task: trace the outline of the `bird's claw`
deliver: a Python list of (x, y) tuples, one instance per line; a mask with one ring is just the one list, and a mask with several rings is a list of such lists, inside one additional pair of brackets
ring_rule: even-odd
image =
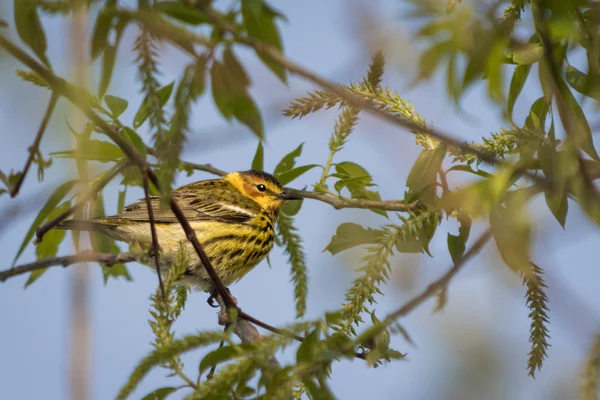
[[(207, 300), (208, 305), (214, 308), (218, 308), (220, 304), (216, 303), (215, 304), (215, 300), (219, 295), (218, 291), (215, 289), (213, 289), (210, 293), (210, 295), (208, 299)], [(227, 290), (229, 294), (231, 294), (230, 289), (226, 287)]]

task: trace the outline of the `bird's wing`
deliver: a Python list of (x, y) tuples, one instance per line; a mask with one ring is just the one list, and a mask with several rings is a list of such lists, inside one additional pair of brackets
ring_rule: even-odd
[[(235, 223), (243, 223), (249, 221), (257, 215), (259, 210), (252, 200), (247, 199), (231, 188), (229, 183), (218, 180), (202, 181), (191, 184), (178, 189), (173, 192), (173, 197), (177, 202), (188, 221), (203, 221), (208, 220)], [(121, 214), (106, 218), (106, 220), (149, 222), (147, 203), (145, 199), (142, 199), (124, 208)], [(156, 223), (177, 223), (177, 219), (169, 207), (160, 207), (160, 198), (156, 196), (151, 196), (150, 201)]]

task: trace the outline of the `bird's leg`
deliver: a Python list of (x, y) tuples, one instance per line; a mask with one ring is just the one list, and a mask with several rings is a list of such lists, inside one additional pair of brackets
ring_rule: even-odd
[[(215, 308), (217, 308), (220, 306), (219, 305), (215, 303), (215, 298), (220, 295), (219, 294), (215, 287), (210, 291), (210, 295), (208, 299), (207, 298), (207, 302), (211, 307)], [(229, 294), (231, 294), (230, 290), (226, 287), (227, 290)]]

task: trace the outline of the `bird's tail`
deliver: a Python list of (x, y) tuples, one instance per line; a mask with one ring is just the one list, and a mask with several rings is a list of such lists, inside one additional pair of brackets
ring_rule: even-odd
[(79, 231), (89, 231), (106, 232), (106, 225), (101, 222), (97, 221), (89, 220), (66, 220), (56, 226), (56, 229), (68, 230)]

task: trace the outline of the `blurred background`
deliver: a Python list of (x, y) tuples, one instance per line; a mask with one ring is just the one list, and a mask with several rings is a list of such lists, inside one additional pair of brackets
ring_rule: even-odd
[[(573, 206), (564, 232), (540, 198), (532, 203), (531, 212), (536, 221), (534, 258), (547, 271), (551, 344), (545, 364), (534, 380), (526, 375), (529, 328), (523, 288), (518, 277), (503, 265), (492, 243), (471, 260), (449, 287), (449, 302), (442, 313), (433, 314), (434, 299), (400, 321), (414, 339), (414, 346), (394, 336), (392, 346), (408, 354), (406, 360), (371, 369), (360, 360), (335, 363), (330, 386), (339, 399), (575, 399), (579, 371), (594, 336), (600, 329), (600, 274), (594, 254), (600, 234)], [(334, 81), (345, 83), (363, 77), (375, 48), (383, 47), (389, 62), (383, 84), (399, 91), (427, 121), (465, 140), (476, 140), (507, 125), (495, 106), (489, 102), (483, 87), (475, 87), (464, 97), (459, 111), (448, 100), (443, 76), (435, 75), (431, 82), (411, 88), (409, 84), (415, 72), (415, 53), (408, 35), (413, 26), (403, 16), (405, 2), (394, 0), (305, 0), (301, 2), (271, 0), (290, 20), (279, 25), (288, 57)], [(32, 286), (24, 290), (25, 275), (0, 284), (0, 389), (4, 399), (63, 399), (69, 397), (68, 373), (72, 274), (76, 267), (51, 269)], [(90, 264), (89, 298), (92, 335), (92, 399), (112, 399), (138, 361), (151, 350), (152, 332), (147, 322), (150, 296), (157, 287), (156, 274), (142, 265), (128, 264), (133, 281), (111, 280), (104, 286), (100, 268)], [(281, 109), (314, 86), (293, 76), (287, 88), (247, 50), (239, 53), (253, 77), (252, 93), (262, 109), (266, 127), (265, 170), (272, 170), (281, 157), (305, 142), (301, 163), (324, 163), (328, 154), (327, 144), (334, 125), (336, 110), (322, 111), (299, 121), (282, 118)], [(340, 223), (350, 221), (377, 228), (386, 220), (366, 210), (335, 210), (327, 204), (306, 200), (297, 220), (307, 256), (310, 278), (307, 319), (338, 308), (352, 279), (361, 251), (356, 249), (333, 256), (322, 252)], [(340, 156), (360, 163), (372, 174), (384, 199), (402, 199), (407, 175), (420, 150), (411, 134), (365, 115)], [(19, 66), (7, 54), (0, 52), (0, 120), (4, 142), (0, 149), (0, 170), (21, 169), (50, 94), (17, 78), (14, 72)], [(258, 141), (246, 127), (224, 123), (207, 95), (193, 109), (192, 132), (183, 159), (231, 171), (249, 169)], [(293, 321), (295, 312), (287, 258), (276, 247), (271, 256), (272, 269), (264, 262), (231, 289), (246, 312), (277, 327)], [(420, 291), (450, 267), (445, 230), (455, 233), (456, 226), (444, 222), (431, 244), (432, 256), (395, 256), (392, 277), (378, 301), (377, 316), (383, 316)], [(1, 269), (9, 268), (23, 237), (53, 186), (72, 173), (73, 161), (56, 159), (42, 183), (35, 182), (35, 172), (29, 175), (18, 199), (0, 196), (0, 210), (19, 210), (19, 217), (0, 227), (0, 248), (4, 257)], [(131, 106), (121, 120), (130, 123), (141, 99), (130, 47), (137, 33), (131, 28), (126, 33), (108, 93), (128, 99)], [(48, 54), (58, 74), (65, 77), (72, 73), (69, 49), (70, 26), (64, 19), (43, 17), (49, 44)], [(217, 328), (216, 311), (206, 305), (205, 294), (193, 294), (174, 329), (178, 335)], [(63, 100), (50, 123), (48, 139), (42, 142), (42, 153), (68, 149), (72, 142), (64, 121), (69, 118), (69, 109)], [(161, 57), (163, 84), (178, 77), (186, 59), (179, 51), (163, 46)], [(154, 369), (132, 396), (139, 399), (157, 387), (180, 384), (177, 379), (167, 378), (164, 370)], [(515, 109), (515, 120), (521, 122), (540, 92), (527, 84)], [(184, 356), (185, 370), (195, 377), (202, 351)], [(118, 184), (106, 188), (107, 214), (115, 213)], [(293, 183), (300, 189), (319, 180), (315, 169)], [(0, 15), (11, 21), (12, 1), (0, 1)], [(192, 177), (178, 176), (177, 185), (211, 177), (198, 171)], [(20, 263), (36, 259), (33, 245), (22, 255)], [(127, 203), (139, 199), (143, 192), (132, 189), (127, 192)], [(63, 242), (58, 255), (74, 253), (70, 241)], [(98, 65), (93, 65), (93, 83), (98, 81)], [(462, 182), (449, 176), (452, 188)], [(292, 352), (281, 357), (281, 362), (294, 356)], [(8, 35), (18, 41), (13, 29)]]

